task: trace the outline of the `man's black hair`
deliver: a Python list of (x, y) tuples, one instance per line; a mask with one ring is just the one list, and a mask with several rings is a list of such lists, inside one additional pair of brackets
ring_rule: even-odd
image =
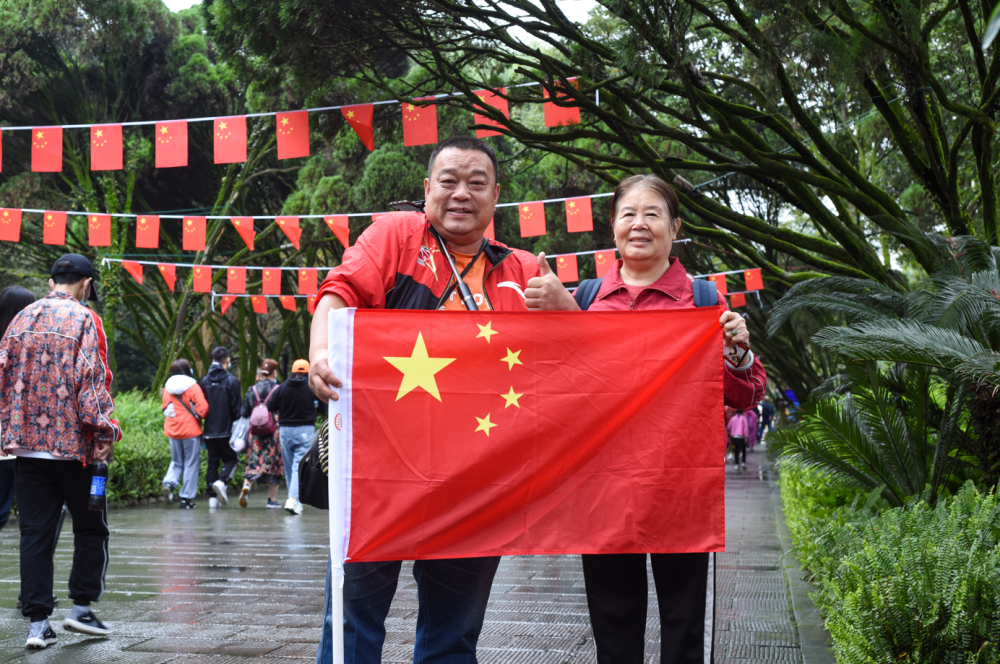
[(438, 143), (432, 153), (429, 159), (428, 170), (428, 178), (432, 172), (434, 163), (437, 157), (442, 150), (450, 148), (462, 150), (470, 150), (479, 151), (485, 154), (490, 158), (494, 171), (494, 185), (499, 181), (499, 166), (495, 151), (489, 144), (477, 138), (469, 136), (453, 136)]
[[(78, 283), (88, 277), (84, 275), (76, 272), (61, 272), (50, 277), (56, 285), (69, 285)], [(61, 260), (56, 262), (53, 268), (70, 268), (74, 267), (73, 262), (68, 260)]]
[(212, 360), (220, 363), (230, 358), (230, 353), (227, 348), (219, 346), (212, 350)]

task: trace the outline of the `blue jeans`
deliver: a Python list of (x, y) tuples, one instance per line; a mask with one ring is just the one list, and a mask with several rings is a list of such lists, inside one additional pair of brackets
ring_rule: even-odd
[[(492, 583), (500, 561), (499, 557), (415, 561), (413, 571), (418, 590), (418, 613), (413, 662), (417, 664), (476, 664), (476, 647), (482, 628)], [(386, 632), (384, 625), (397, 585), (401, 562), (345, 563), (344, 612), (345, 664), (379, 664)], [(325, 616), (317, 664), (329, 664), (332, 660), (332, 617), (331, 576), (328, 569)]]
[(298, 476), (298, 469), (300, 461), (309, 451), (312, 437), (315, 431), (315, 425), (305, 425), (290, 427), (280, 427), (279, 433), (286, 481), (289, 497), (298, 500), (299, 495)]

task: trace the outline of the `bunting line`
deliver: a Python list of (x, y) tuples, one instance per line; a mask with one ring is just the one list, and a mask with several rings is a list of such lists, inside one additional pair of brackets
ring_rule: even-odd
[(193, 268), (197, 267), (204, 268), (209, 268), (220, 270), (236, 267), (248, 270), (278, 270), (287, 271), (310, 270), (331, 270), (331, 267), (313, 267), (307, 266), (277, 267), (242, 265), (229, 265), (182, 263), (176, 263), (164, 261), (135, 260), (120, 258), (102, 257), (102, 264), (106, 264), (110, 262), (115, 262), (120, 263), (125, 262), (143, 265), (159, 266), (160, 265), (172, 265), (176, 267)]

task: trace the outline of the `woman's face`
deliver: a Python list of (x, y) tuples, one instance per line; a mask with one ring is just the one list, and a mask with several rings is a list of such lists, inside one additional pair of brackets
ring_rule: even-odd
[(677, 220), (672, 226), (666, 202), (654, 189), (644, 188), (632, 188), (621, 198), (613, 225), (613, 230), (617, 249), (622, 256), (625, 264), (643, 261), (660, 262), (668, 259), (676, 233), (681, 223)]

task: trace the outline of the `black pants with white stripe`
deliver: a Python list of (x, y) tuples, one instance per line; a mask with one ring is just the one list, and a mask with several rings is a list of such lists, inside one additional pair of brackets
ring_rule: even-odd
[[(656, 590), (661, 624), (660, 641), (662, 664), (712, 664), (715, 593), (714, 554), (704, 553), (683, 554), (651, 554), (651, 564)], [(648, 593), (646, 554), (582, 555), (587, 598), (596, 647), (598, 664), (643, 664), (644, 654)]]
[(74, 535), (74, 554), (72, 571), (69, 580), (69, 595), (74, 604), (87, 605), (100, 599), (103, 593), (109, 554), (109, 531), (106, 511), (90, 511), (88, 507), (92, 470), (78, 461), (19, 457), (16, 461), (16, 496), (19, 513), (21, 591), (23, 606), (22, 614), (36, 621), (51, 615), (54, 609), (53, 590), (55, 535), (64, 501), (71, 515)]

